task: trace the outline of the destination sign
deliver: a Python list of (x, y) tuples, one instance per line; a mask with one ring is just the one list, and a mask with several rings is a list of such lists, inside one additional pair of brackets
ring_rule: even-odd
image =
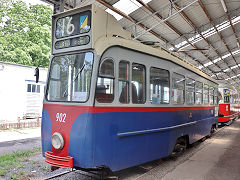
[(230, 91), (228, 89), (224, 89), (224, 94), (225, 96), (229, 96), (230, 95)]
[(55, 49), (59, 49), (71, 47), (85, 45), (89, 43), (90, 42), (90, 38), (87, 34), (87, 36), (82, 36), (68, 39), (64, 40), (57, 41), (55, 44)]
[(56, 23), (56, 28), (55, 35), (57, 39), (66, 37), (73, 36), (89, 32), (91, 28), (91, 11), (85, 11), (87, 12), (83, 12), (76, 14), (72, 15), (61, 18), (58, 19)]

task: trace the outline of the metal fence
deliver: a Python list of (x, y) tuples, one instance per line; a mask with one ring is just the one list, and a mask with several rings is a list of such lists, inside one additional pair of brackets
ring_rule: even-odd
[(41, 125), (41, 120), (40, 122), (39, 118), (37, 118), (36, 121), (22, 122), (20, 120), (16, 123), (0, 123), (0, 130), (6, 130), (12, 128), (18, 129), (19, 128), (27, 128), (36, 127), (40, 127)]

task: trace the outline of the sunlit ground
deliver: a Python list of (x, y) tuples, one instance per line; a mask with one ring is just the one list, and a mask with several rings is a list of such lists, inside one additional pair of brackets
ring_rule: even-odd
[(220, 139), (215, 139), (212, 143), (223, 145), (224, 144), (228, 144), (232, 142), (232, 139), (226, 138), (218, 138)]
[(240, 128), (234, 127), (227, 127), (228, 130), (239, 131), (240, 129)]

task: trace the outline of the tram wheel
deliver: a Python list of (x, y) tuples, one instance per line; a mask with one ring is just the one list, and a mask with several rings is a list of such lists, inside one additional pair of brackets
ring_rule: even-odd
[(210, 134), (212, 135), (217, 129), (215, 125), (214, 124), (211, 128)]
[(226, 123), (227, 126), (231, 125), (233, 122), (232, 118), (231, 120)]
[(217, 129), (216, 125), (212, 125), (209, 135), (207, 135), (207, 138), (210, 138)]
[(53, 166), (49, 167), (51, 168), (51, 171), (55, 171), (55, 170), (59, 169), (59, 167)]
[(174, 147), (174, 149), (172, 153), (173, 156), (177, 156), (182, 153), (186, 150), (188, 144), (187, 141), (186, 137), (182, 137), (178, 138)]

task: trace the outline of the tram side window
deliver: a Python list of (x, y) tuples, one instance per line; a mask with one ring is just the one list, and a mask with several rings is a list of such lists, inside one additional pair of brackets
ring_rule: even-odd
[(238, 94), (234, 94), (233, 96), (234, 100), (234, 103), (237, 104), (238, 96)]
[(145, 103), (145, 94), (146, 78), (145, 74), (146, 70), (145, 66), (140, 64), (134, 63), (132, 65), (132, 83), (131, 81), (132, 89), (132, 103), (137, 104), (141, 104)]
[(209, 90), (209, 96), (210, 104), (213, 105), (214, 103), (214, 87), (210, 87)]
[(198, 81), (196, 81), (196, 104), (202, 104), (203, 98), (203, 83), (202, 83)]
[(128, 61), (120, 61), (119, 64), (119, 79), (118, 83), (119, 93), (119, 102), (124, 103), (129, 103), (129, 67), (130, 65)]
[(194, 104), (195, 102), (195, 80), (194, 80), (190, 78), (186, 78), (186, 92), (187, 90), (186, 95), (186, 103), (189, 104)]
[(217, 105), (218, 105), (218, 90), (215, 86), (214, 91), (214, 104)]
[(114, 61), (111, 59), (107, 59), (103, 61), (100, 66), (99, 75), (97, 82), (96, 93), (96, 100), (101, 103), (110, 103), (113, 101), (114, 97)]
[(184, 97), (185, 91), (185, 77), (182, 75), (175, 73), (173, 73), (172, 82), (172, 100), (173, 104), (184, 104), (184, 103), (185, 95)]
[(204, 104), (208, 104), (209, 102), (209, 86), (206, 84), (204, 84), (204, 91), (203, 98)]
[(169, 72), (166, 70), (161, 69), (152, 67), (150, 69), (150, 99), (152, 104), (164, 104), (169, 103)]

